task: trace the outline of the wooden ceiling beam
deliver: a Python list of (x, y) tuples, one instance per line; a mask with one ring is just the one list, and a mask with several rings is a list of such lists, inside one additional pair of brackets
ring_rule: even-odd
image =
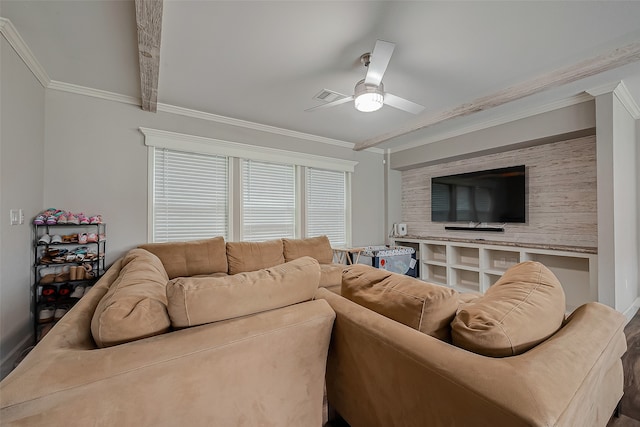
[(139, 61), (141, 88), (141, 106), (144, 111), (157, 112), (158, 79), (159, 75), (160, 53), (162, 18), (163, 8), (163, 0), (135, 0), (137, 31), (138, 41)]
[(461, 117), (502, 105), (543, 91), (552, 88), (564, 85), (635, 62), (640, 60), (640, 43), (636, 42), (567, 67), (559, 69), (528, 81), (518, 84), (458, 106), (452, 109), (424, 116), (411, 124), (395, 131), (378, 136), (358, 143), (354, 146), (354, 150), (358, 151), (379, 145), (394, 138), (414, 132), (454, 118)]

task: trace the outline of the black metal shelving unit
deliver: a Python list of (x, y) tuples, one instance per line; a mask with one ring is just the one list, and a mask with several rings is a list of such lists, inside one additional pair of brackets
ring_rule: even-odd
[[(32, 298), (32, 308), (34, 328), (34, 335), (36, 344), (40, 340), (42, 328), (56, 321), (39, 324), (39, 310), (45, 303), (42, 297), (42, 289), (44, 285), (55, 285), (58, 292), (62, 285), (67, 285), (73, 290), (80, 285), (87, 287), (93, 285), (106, 271), (105, 257), (106, 253), (106, 223), (96, 224), (33, 224), (34, 272), (33, 284), (31, 288)], [(94, 277), (89, 277), (73, 280), (65, 277), (64, 273), (71, 270), (71, 267), (83, 267), (83, 271), (87, 271), (89, 265)], [(40, 238), (45, 234), (51, 236), (76, 236), (76, 241), (42, 243)], [(60, 269), (60, 276), (56, 275), (52, 283), (41, 283), (48, 268)], [(77, 236), (81, 233), (95, 233), (97, 241), (78, 243)], [(82, 247), (86, 247), (86, 251), (95, 254), (92, 260), (78, 259), (76, 251)], [(59, 256), (54, 263), (53, 258), (44, 256), (55, 249), (66, 250), (64, 261)], [(68, 299), (62, 300), (58, 302), (73, 306), (76, 300)], [(77, 259), (67, 260), (68, 255), (75, 255)]]

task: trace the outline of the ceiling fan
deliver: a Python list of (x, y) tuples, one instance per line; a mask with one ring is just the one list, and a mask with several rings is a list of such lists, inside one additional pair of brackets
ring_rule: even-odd
[(350, 96), (331, 91), (340, 97), (336, 100), (325, 104), (310, 108), (304, 111), (313, 111), (336, 106), (353, 100), (356, 109), (363, 112), (371, 112), (376, 111), (384, 105), (388, 105), (395, 108), (414, 114), (420, 113), (425, 107), (418, 104), (385, 91), (382, 81), (383, 77), (388, 65), (395, 47), (394, 43), (381, 40), (377, 40), (372, 53), (365, 53), (360, 58), (363, 65), (368, 68), (365, 78), (357, 83), (354, 90), (354, 94)]

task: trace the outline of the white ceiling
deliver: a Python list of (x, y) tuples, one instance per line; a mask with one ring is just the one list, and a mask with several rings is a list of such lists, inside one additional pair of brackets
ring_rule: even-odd
[[(457, 1), (191, 1), (164, 0), (158, 102), (270, 126), (356, 143), (389, 133), (483, 97), (633, 43), (640, 42), (640, 1), (513, 1), (509, 2)], [(0, 16), (10, 19), (52, 80), (140, 98), (140, 88), (134, 0), (19, 1), (0, 0)], [(396, 148), (415, 140), (426, 140), (456, 127), (492, 120), (492, 115), (515, 114), (573, 98), (590, 89), (622, 79), (636, 102), (640, 104), (640, 56), (635, 62), (483, 112), (444, 122), (379, 145), (383, 148)], [(364, 77), (366, 69), (358, 62), (361, 55), (372, 50), (377, 38), (397, 43), (384, 79), (385, 89), (427, 107), (419, 117), (386, 106), (374, 113), (356, 112), (352, 103), (313, 112), (303, 111), (320, 103), (312, 97), (324, 88), (351, 95), (356, 82)]]

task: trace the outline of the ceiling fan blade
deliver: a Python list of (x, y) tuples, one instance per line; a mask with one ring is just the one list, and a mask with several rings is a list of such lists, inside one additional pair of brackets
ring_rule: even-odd
[(332, 107), (352, 101), (354, 99), (353, 96), (346, 96), (345, 94), (345, 98), (341, 98), (337, 100), (324, 104), (317, 106), (305, 110), (303, 110), (308, 112), (313, 111), (319, 110)]
[(381, 40), (377, 40), (373, 51), (370, 58), (370, 61), (365, 79), (365, 84), (378, 86), (381, 82), (390, 60), (395, 47), (395, 43), (388, 42)]
[(387, 92), (384, 95), (384, 104), (413, 114), (418, 114), (423, 111), (425, 107), (413, 102), (397, 96)]

